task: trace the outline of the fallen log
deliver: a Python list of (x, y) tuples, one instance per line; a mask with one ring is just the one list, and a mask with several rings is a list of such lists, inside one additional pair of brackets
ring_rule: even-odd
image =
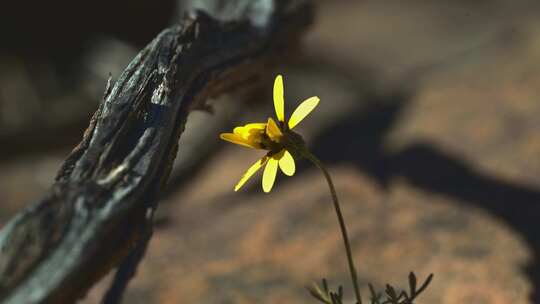
[(0, 303), (70, 303), (82, 298), (92, 285), (114, 268), (119, 267), (116, 278), (104, 301), (108, 303), (118, 302), (127, 283), (134, 274), (136, 265), (141, 258), (152, 233), (152, 218), (159, 196), (166, 184), (178, 149), (178, 142), (188, 115), (193, 110), (205, 107), (205, 99), (255, 83), (273, 73), (272, 66), (283, 55), (283, 51), (295, 46), (300, 37), (311, 21), (312, 15), (311, 7), (307, 1), (262, 1), (245, 0), (241, 1), (206, 1), (206, 8), (190, 12), (180, 23), (164, 30), (136, 56), (114, 84), (109, 80), (102, 102), (92, 118), (80, 144), (71, 152), (58, 172), (55, 183), (44, 198), (22, 211), (6, 224), (0, 232)]

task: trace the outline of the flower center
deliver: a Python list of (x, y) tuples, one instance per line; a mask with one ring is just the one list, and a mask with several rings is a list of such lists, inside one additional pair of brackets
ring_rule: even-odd
[(266, 132), (264, 132), (261, 137), (261, 144), (262, 148), (271, 152), (271, 154), (277, 153), (277, 152), (281, 151), (284, 147), (282, 143), (282, 137), (276, 138), (275, 136), (273, 141)]

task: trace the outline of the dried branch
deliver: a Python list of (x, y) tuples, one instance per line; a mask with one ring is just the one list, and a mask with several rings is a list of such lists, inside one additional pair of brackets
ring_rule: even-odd
[(198, 11), (185, 18), (182, 23), (164, 30), (132, 61), (113, 86), (108, 86), (103, 101), (91, 120), (80, 144), (72, 151), (59, 171), (55, 184), (43, 199), (20, 213), (0, 231), (0, 299), (2, 303), (64, 303), (73, 302), (82, 297), (93, 284), (124, 260), (148, 232), (145, 227), (168, 178), (178, 147), (177, 143), (189, 112), (203, 106), (205, 100), (257, 80), (288, 47), (294, 45), (311, 20), (311, 10), (306, 1), (245, 1), (234, 1), (234, 7), (227, 5), (227, 12)]

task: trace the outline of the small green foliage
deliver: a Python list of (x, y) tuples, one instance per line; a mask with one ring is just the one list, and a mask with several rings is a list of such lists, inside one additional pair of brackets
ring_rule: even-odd
[[(387, 284), (384, 293), (376, 291), (372, 284), (368, 284), (371, 296), (370, 297), (370, 304), (414, 304), (414, 300), (426, 289), (433, 279), (433, 274), (430, 274), (425, 281), (421, 284), (420, 288), (417, 288), (417, 279), (415, 274), (412, 271), (409, 275), (409, 291), (398, 291), (392, 286)], [(337, 292), (331, 290), (328, 286), (327, 280), (323, 278), (321, 287), (315, 283), (311, 286), (307, 288), (311, 295), (320, 302), (326, 304), (343, 304), (343, 290), (342, 286), (338, 286)]]
[(315, 283), (311, 286), (307, 287), (307, 289), (311, 295), (321, 302), (327, 304), (343, 304), (343, 290), (342, 285), (338, 286), (338, 290), (339, 291), (335, 292), (328, 288), (327, 279), (322, 279), (322, 289)]

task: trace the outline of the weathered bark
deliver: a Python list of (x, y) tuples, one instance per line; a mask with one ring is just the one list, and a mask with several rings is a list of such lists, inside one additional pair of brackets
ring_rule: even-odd
[(151, 216), (169, 175), (178, 147), (177, 143), (189, 112), (203, 106), (206, 99), (245, 85), (268, 73), (284, 49), (294, 45), (311, 20), (311, 9), (305, 1), (246, 1), (234, 1), (234, 7), (228, 5), (226, 12), (211, 9), (225, 6), (216, 5), (189, 15), (182, 22), (163, 31), (132, 61), (113, 86), (108, 86), (103, 100), (90, 122), (81, 142), (71, 153), (58, 173), (56, 181), (45, 198), (20, 213), (0, 231), (0, 299), (2, 303), (64, 303), (73, 302), (82, 297), (92, 285), (127, 257), (138, 242), (146, 237), (151, 226)]

